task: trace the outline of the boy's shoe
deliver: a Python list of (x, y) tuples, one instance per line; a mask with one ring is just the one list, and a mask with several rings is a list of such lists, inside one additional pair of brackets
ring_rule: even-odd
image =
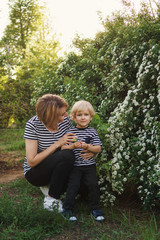
[(103, 210), (93, 210), (91, 213), (95, 220), (98, 221), (104, 221), (105, 219), (103, 215)]
[(57, 209), (59, 213), (60, 212), (64, 211), (63, 210), (62, 203), (60, 200), (54, 198), (50, 198), (47, 196), (45, 196), (44, 201), (44, 205), (43, 203), (44, 209), (46, 209), (50, 211), (54, 211), (52, 210)]
[(68, 220), (72, 222), (76, 222), (77, 220), (77, 219), (73, 214), (71, 210), (64, 210), (62, 213), (63, 219), (64, 217), (67, 221)]

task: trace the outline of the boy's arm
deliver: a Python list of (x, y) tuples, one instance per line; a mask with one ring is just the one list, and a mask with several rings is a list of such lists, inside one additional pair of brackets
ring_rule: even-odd
[(95, 145), (89, 144), (82, 142), (82, 147), (84, 150), (88, 150), (88, 151), (93, 153), (97, 153), (101, 152), (101, 146), (99, 145)]

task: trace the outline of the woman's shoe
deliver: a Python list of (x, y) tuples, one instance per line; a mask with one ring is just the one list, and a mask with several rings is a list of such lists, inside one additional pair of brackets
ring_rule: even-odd
[(60, 200), (54, 198), (50, 198), (47, 196), (45, 196), (44, 201), (44, 205), (43, 203), (44, 209), (47, 209), (49, 211), (54, 211), (52, 210), (57, 209), (59, 213), (60, 212), (64, 211), (63, 210), (62, 203)]

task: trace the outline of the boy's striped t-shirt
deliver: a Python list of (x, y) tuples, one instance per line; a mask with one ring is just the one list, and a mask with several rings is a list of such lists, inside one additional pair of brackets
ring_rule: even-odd
[[(78, 140), (81, 140), (82, 142), (86, 142), (86, 143), (94, 145), (98, 145), (102, 146), (102, 144), (97, 132), (94, 128), (88, 126), (87, 128), (81, 128), (73, 127), (68, 130), (67, 129), (67, 133), (69, 132), (73, 133), (77, 136)], [(74, 166), (84, 166), (89, 165), (96, 164), (95, 160), (92, 158), (88, 160), (84, 160), (81, 155), (81, 152), (84, 150), (82, 149), (74, 149), (73, 151), (75, 155), (76, 160), (75, 161)]]

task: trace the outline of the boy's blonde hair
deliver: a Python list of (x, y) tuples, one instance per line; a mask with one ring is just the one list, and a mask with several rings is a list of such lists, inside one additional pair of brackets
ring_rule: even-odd
[(87, 101), (83, 100), (79, 100), (81, 101), (77, 101), (73, 106), (71, 110), (70, 116), (73, 121), (75, 117), (77, 112), (83, 111), (87, 109), (89, 112), (92, 118), (94, 117), (95, 113), (95, 112), (92, 105)]

